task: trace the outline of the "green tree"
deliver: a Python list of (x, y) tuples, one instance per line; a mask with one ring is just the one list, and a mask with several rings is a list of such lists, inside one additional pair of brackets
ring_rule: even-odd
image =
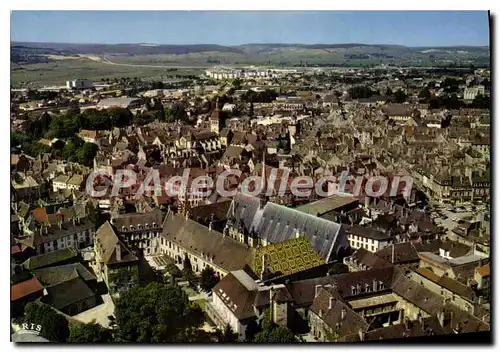
[(404, 103), (406, 100), (407, 96), (404, 92), (403, 90), (399, 89), (394, 93), (395, 102), (398, 103)]
[(95, 224), (95, 228), (96, 230), (103, 224), (108, 220), (107, 216), (103, 213), (99, 207), (94, 207), (92, 203), (92, 202), (89, 201), (86, 206), (86, 211), (91, 222)]
[(163, 121), (168, 122), (175, 122), (174, 117), (172, 113), (172, 109), (168, 107), (166, 107), (165, 106), (164, 111)]
[(419, 97), (425, 99), (429, 99), (431, 95), (429, 88), (426, 86), (420, 91), (419, 96)]
[(79, 163), (87, 166), (91, 166), (94, 158), (97, 153), (98, 149), (98, 147), (96, 144), (92, 143), (85, 142), (81, 148), (79, 148), (76, 154), (77, 155), (77, 159)]
[(184, 278), (189, 282), (191, 286), (195, 286), (196, 285), (198, 281), (196, 276), (194, 272), (193, 273), (192, 264), (186, 253), (183, 263), (183, 267), (182, 272)]
[(129, 110), (125, 108), (113, 108), (108, 110), (108, 113), (111, 117), (113, 126), (118, 127), (123, 127), (128, 126), (131, 122), (133, 118), (133, 115), (130, 110)]
[(353, 99), (368, 98), (372, 96), (373, 92), (369, 87), (359, 85), (361, 86), (355, 86), (348, 89), (348, 92), (351, 98)]
[(441, 87), (443, 87), (445, 92), (448, 93), (454, 93), (458, 92), (459, 88), (460, 81), (454, 78), (448, 77), (446, 78), (445, 78), (441, 84)]
[(438, 109), (440, 107), (440, 103), (439, 99), (435, 95), (431, 95), (430, 99), (429, 100), (429, 108), (432, 109)]
[(188, 342), (196, 340), (197, 333), (204, 321), (204, 316), (199, 306), (190, 303), (187, 296), (180, 287), (174, 284), (166, 284), (154, 282), (144, 286), (136, 286), (122, 295), (117, 301), (115, 306), (116, 324), (116, 335), (118, 341), (151, 343), (170, 342)]
[(180, 278), (182, 277), (182, 273), (180, 269), (173, 263), (171, 263), (166, 266), (166, 269), (170, 275), (174, 278)]
[(200, 285), (204, 291), (210, 292), (220, 280), (217, 276), (212, 267), (208, 266), (206, 266), (201, 273), (200, 278)]
[(240, 90), (241, 88), (241, 80), (240, 78), (236, 78), (232, 81), (232, 85), (235, 90)]
[(191, 261), (190, 260), (187, 254), (186, 254), (183, 261), (183, 267), (182, 271), (184, 275), (187, 275), (192, 273), (193, 272), (192, 267)]
[(220, 330), (218, 333), (219, 337), (218, 338), (218, 342), (228, 343), (237, 342), (238, 340), (238, 334), (234, 332), (229, 324), (227, 324), (222, 332)]
[(66, 143), (62, 151), (62, 156), (65, 160), (72, 161), (76, 160), (76, 153), (78, 149), (78, 147), (74, 141), (69, 141), (71, 142)]
[(478, 94), (474, 99), (472, 102), (471, 106), (474, 108), (482, 109), (486, 109), (490, 108), (490, 99), (488, 96), (484, 96), (480, 94)]
[(44, 112), (40, 118), (41, 126), (43, 135), (49, 131), (52, 118), (47, 112)]
[(78, 343), (107, 343), (112, 341), (112, 331), (103, 327), (99, 324), (95, 322), (92, 322), (87, 324), (73, 324), (70, 329), (70, 334), (67, 342)]
[(253, 342), (258, 343), (291, 343), (298, 342), (298, 339), (294, 335), (292, 331), (287, 328), (273, 324), (268, 327), (255, 335)]
[(64, 316), (57, 313), (49, 306), (43, 303), (31, 302), (26, 305), (25, 310), (24, 322), (31, 324), (31, 323), (41, 325), (42, 329), (40, 333), (41, 336), (52, 342), (65, 342), (70, 335), (68, 322)]
[(29, 137), (26, 134), (13, 131), (11, 131), (11, 145), (12, 147), (16, 147), (23, 144), (24, 143), (29, 141)]

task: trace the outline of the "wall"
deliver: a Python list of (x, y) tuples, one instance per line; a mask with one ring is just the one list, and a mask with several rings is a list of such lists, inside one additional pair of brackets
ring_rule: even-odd
[(217, 275), (221, 278), (225, 276), (228, 272), (222, 268), (215, 265), (207, 257), (203, 258), (201, 256), (185, 250), (184, 248), (168, 240), (161, 236), (159, 239), (161, 253), (168, 255), (171, 258), (178, 264), (182, 264), (184, 260), (186, 254), (187, 254), (192, 266), (194, 272), (199, 273), (207, 266), (211, 267)]
[(448, 298), (450, 303), (465, 311), (472, 313), (473, 309), (473, 304), (460, 296), (432, 281), (415, 272), (412, 272), (410, 278), (414, 281), (422, 285), (426, 288), (433, 292), (442, 296), (447, 300)]

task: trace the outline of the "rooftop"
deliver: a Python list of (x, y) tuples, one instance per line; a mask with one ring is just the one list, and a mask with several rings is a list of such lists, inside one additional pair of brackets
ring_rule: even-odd
[(16, 284), (11, 286), (11, 301), (15, 301), (19, 299), (27, 296), (33, 293), (43, 290), (43, 287), (36, 277), (32, 277), (31, 279)]

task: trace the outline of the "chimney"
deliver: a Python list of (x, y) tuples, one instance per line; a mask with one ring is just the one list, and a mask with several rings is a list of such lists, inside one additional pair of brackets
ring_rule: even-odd
[(391, 246), (392, 247), (391, 254), (392, 252), (391, 257), (391, 263), (395, 264), (394, 263), (395, 255), (395, 247), (393, 242)]
[(320, 288), (321, 290), (322, 285), (315, 285), (315, 299), (318, 295), (319, 293)]
[(344, 320), (346, 316), (347, 311), (346, 310), (345, 308), (342, 308), (341, 313), (341, 320)]
[(329, 300), (329, 309), (330, 311), (333, 307), (333, 304), (335, 300), (335, 299), (334, 297), (330, 297)]
[(365, 335), (365, 333), (361, 327), (358, 331), (360, 341), (364, 341)]
[(212, 213), (210, 217), (209, 230), (210, 232), (212, 229), (212, 227), (214, 218), (214, 214)]
[(264, 254), (262, 256), (262, 267), (261, 271), (260, 276), (261, 281), (264, 281), (265, 279), (266, 274), (267, 270), (267, 256), (268, 255)]
[(117, 261), (121, 261), (121, 248), (119, 243), (117, 243), (116, 246), (115, 253), (116, 259)]
[(260, 198), (260, 209), (263, 209), (265, 205), (267, 202), (267, 197), (264, 197), (264, 196)]
[(376, 292), (377, 290), (377, 283), (376, 279), (373, 279), (373, 292)]
[(270, 321), (273, 321), (273, 289), (274, 288), (270, 287), (269, 292), (269, 298), (270, 310), (269, 308), (270, 314)]

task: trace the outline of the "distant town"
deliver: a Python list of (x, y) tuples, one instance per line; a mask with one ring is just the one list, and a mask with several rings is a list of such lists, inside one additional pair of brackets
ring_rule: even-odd
[[(491, 74), (489, 68), (414, 68), (382, 65), (374, 68), (228, 67), (221, 65), (203, 70), (199, 75), (158, 80), (136, 77), (114, 77), (95, 80), (77, 76), (58, 86), (11, 88), (11, 332), (14, 341), (161, 343), (177, 342), (254, 343), (413, 341), (460, 341), (460, 335), (477, 342), (489, 341), (491, 330), (491, 217), (490, 210), (491, 170)], [(174, 195), (156, 191), (137, 192), (152, 169), (163, 179), (181, 178), (189, 168), (189, 176)], [(291, 191), (305, 177), (316, 182), (324, 176), (339, 177), (344, 172), (354, 176), (342, 185), (333, 180), (323, 191), (302, 196)], [(223, 186), (232, 196), (192, 189), (197, 177), (215, 179), (228, 170), (238, 170), (238, 176), (224, 178)], [(375, 180), (412, 179), (411, 189), (372, 193), (364, 186), (379, 189)], [(245, 187), (254, 176), (264, 180), (265, 188), (249, 194)], [(118, 178), (125, 169), (137, 175), (137, 182)]]

